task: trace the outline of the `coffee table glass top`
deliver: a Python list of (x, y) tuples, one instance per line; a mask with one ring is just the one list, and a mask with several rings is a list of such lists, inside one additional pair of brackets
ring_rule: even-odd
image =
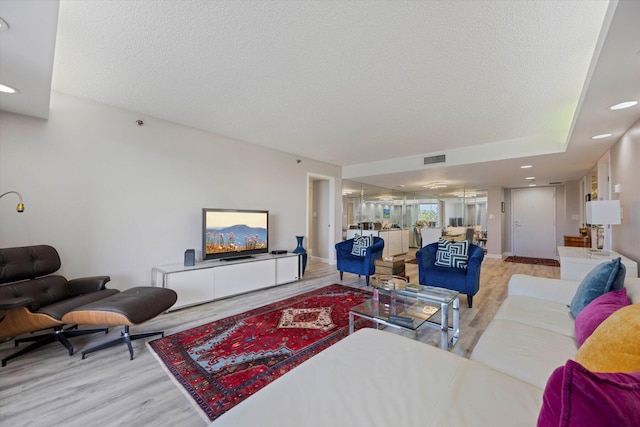
[(371, 280), (371, 285), (383, 291), (388, 291), (395, 290), (396, 294), (400, 295), (443, 304), (449, 304), (459, 296), (459, 292), (444, 288), (408, 283), (407, 280), (401, 277), (389, 275), (374, 275)]
[[(392, 302), (389, 295), (381, 295), (378, 301), (371, 299), (351, 308), (352, 313), (382, 321), (386, 323), (392, 323), (405, 328), (415, 330), (417, 329), (441, 309), (423, 301), (415, 299), (415, 296), (411, 297), (397, 296), (395, 303)], [(405, 322), (395, 319), (394, 316), (411, 319)]]

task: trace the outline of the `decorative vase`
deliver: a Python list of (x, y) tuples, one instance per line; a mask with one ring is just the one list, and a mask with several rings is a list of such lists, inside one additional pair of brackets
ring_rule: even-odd
[(293, 251), (293, 253), (299, 254), (301, 258), (302, 266), (302, 275), (304, 275), (307, 263), (307, 257), (308, 255), (306, 249), (302, 246), (303, 242), (304, 236), (296, 236), (297, 242), (297, 246)]

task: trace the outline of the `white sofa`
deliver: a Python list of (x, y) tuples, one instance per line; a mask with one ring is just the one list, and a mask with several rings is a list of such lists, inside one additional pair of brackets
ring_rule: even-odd
[[(470, 359), (388, 332), (371, 329), (363, 329), (328, 348), (239, 404), (214, 422), (213, 426), (443, 426), (532, 426), (536, 424), (547, 379), (555, 368), (561, 366), (577, 352), (574, 325), (567, 308), (579, 283), (514, 274), (509, 283), (508, 296), (475, 347)], [(627, 278), (624, 283), (631, 303), (640, 303), (640, 278)]]

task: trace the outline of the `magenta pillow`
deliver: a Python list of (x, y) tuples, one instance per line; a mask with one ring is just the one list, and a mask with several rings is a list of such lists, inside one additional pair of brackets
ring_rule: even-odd
[(576, 318), (575, 323), (575, 331), (578, 347), (582, 346), (584, 342), (595, 330), (598, 326), (612, 314), (619, 309), (624, 307), (630, 304), (626, 291), (626, 287), (619, 290), (608, 292), (596, 298), (583, 309)]
[(543, 396), (543, 403), (539, 414), (537, 427), (571, 427), (634, 426), (640, 426), (640, 372), (630, 373), (595, 373), (591, 372), (573, 360), (568, 360), (566, 364), (556, 369), (549, 378)]

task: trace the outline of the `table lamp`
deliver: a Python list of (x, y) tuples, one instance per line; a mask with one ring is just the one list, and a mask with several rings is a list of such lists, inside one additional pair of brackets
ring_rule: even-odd
[(592, 237), (592, 245), (599, 250), (604, 249), (604, 225), (621, 224), (620, 200), (599, 200), (597, 201), (591, 201), (586, 203), (586, 222), (591, 225), (596, 227), (597, 238), (594, 240)]

